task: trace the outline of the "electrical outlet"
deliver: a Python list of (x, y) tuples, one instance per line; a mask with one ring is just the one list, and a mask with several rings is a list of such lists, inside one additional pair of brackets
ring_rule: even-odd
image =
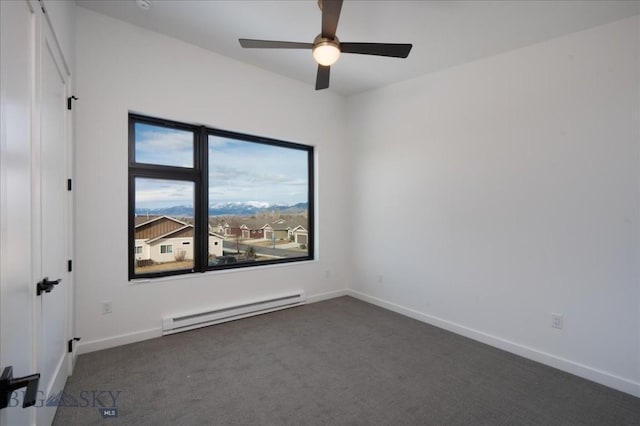
[(330, 277), (330, 270), (328, 269), (326, 270), (325, 271), (325, 279), (329, 279)]
[(377, 279), (378, 283), (383, 283), (383, 275), (378, 275)]
[(108, 314), (112, 313), (112, 302), (110, 301), (104, 301), (102, 304), (102, 314)]
[(552, 313), (552, 319), (551, 326), (554, 328), (558, 329), (562, 329), (563, 327), (563, 315), (561, 314)]

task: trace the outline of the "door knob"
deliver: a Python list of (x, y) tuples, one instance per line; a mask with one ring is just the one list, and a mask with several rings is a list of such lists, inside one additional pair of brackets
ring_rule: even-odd
[(61, 281), (61, 279), (60, 279), (53, 281), (49, 281), (48, 277), (45, 277), (43, 280), (37, 283), (37, 295), (39, 296), (43, 292), (49, 293), (53, 289), (55, 285), (58, 285)]
[(35, 405), (40, 375), (39, 373), (28, 376), (17, 378), (13, 378), (12, 366), (7, 366), (0, 377), (0, 409), (5, 408), (9, 405), (11, 397), (13, 391), (26, 386), (26, 390), (23, 401), (23, 408), (26, 408)]

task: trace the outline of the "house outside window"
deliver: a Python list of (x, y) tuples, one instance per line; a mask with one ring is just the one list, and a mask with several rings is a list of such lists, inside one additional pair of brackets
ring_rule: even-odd
[[(309, 260), (314, 259), (313, 150), (310, 146), (138, 115), (129, 114), (129, 242), (131, 249), (129, 268), (130, 279), (151, 277)], [(293, 229), (304, 229), (308, 234), (295, 239), (288, 234)]]

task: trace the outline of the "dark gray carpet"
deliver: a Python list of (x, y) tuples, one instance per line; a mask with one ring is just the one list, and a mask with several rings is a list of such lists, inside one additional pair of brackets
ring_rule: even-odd
[[(58, 410), (54, 425), (120, 424), (125, 425), (336, 425), (340, 424), (395, 425), (640, 425), (640, 399), (634, 397), (348, 297), (323, 302), (79, 356), (74, 374), (67, 383), (63, 404)], [(113, 406), (113, 394), (116, 398), (117, 418), (102, 418), (99, 406)]]

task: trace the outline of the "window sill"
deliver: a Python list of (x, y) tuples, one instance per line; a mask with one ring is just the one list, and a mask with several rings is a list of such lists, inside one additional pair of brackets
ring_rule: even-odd
[(240, 268), (236, 268), (216, 270), (212, 270), (201, 273), (196, 272), (183, 274), (151, 278), (137, 278), (129, 280), (129, 285), (133, 286), (159, 282), (176, 281), (226, 274), (247, 273), (250, 271), (257, 271), (274, 268), (292, 267), (299, 265), (306, 265), (319, 262), (316, 258), (309, 260), (300, 260), (302, 261), (255, 266)]

